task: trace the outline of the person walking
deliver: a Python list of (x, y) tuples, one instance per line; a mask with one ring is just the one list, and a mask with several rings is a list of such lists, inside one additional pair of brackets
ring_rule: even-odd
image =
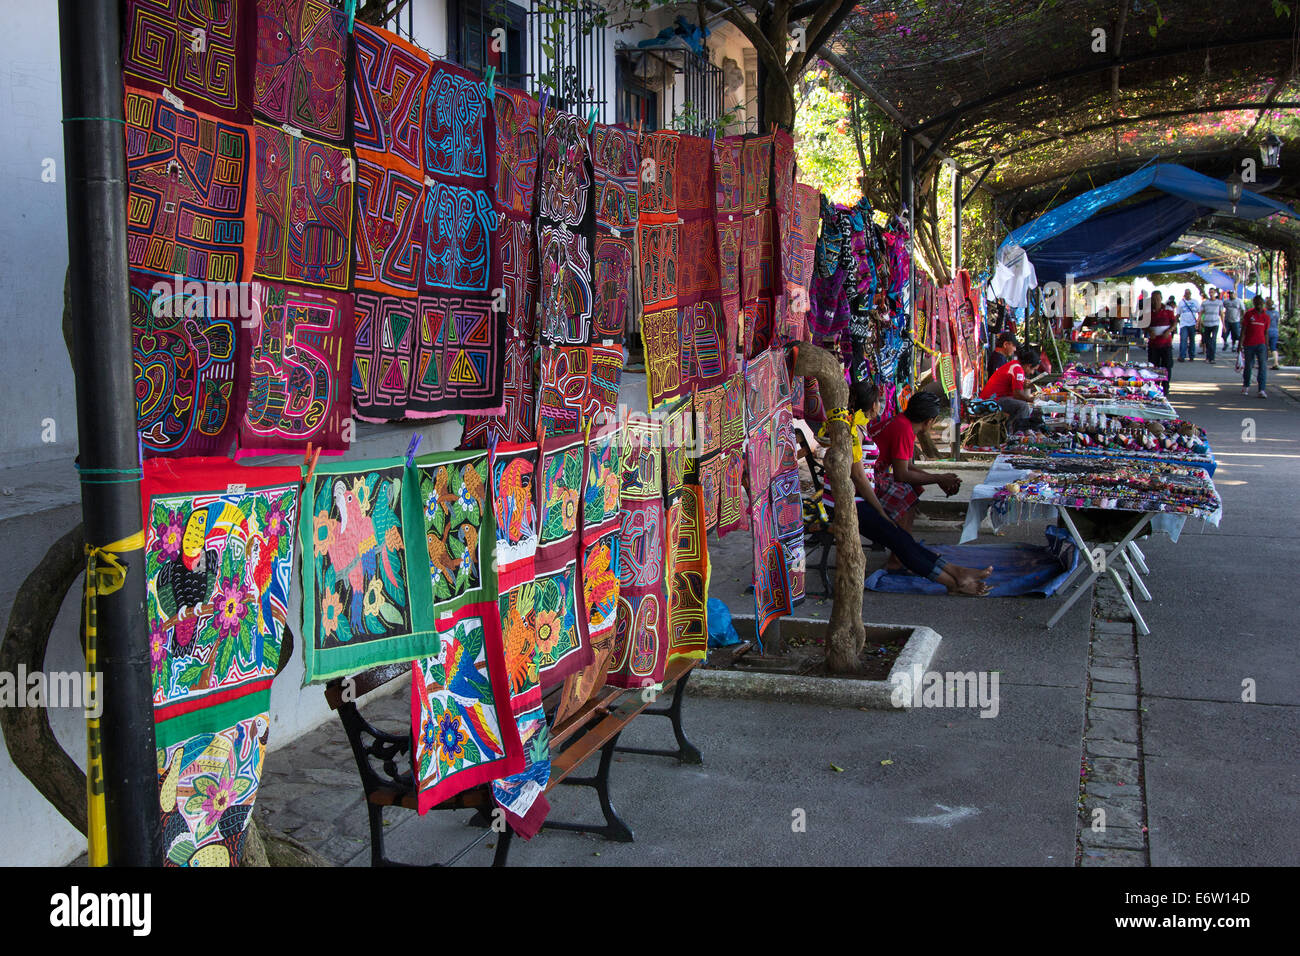
[(1169, 381), (1172, 377), (1174, 312), (1164, 306), (1158, 290), (1154, 291), (1152, 298), (1153, 310), (1148, 330), (1148, 361), (1153, 365), (1166, 369), (1168, 374), (1161, 386), (1167, 396), (1169, 390)]
[(1216, 347), (1218, 338), (1223, 304), (1219, 299), (1217, 289), (1212, 288), (1202, 305), (1200, 321), (1201, 339), (1206, 358), (1207, 364), (1215, 364)]
[(1258, 397), (1266, 398), (1266, 373), (1265, 352), (1270, 319), (1264, 308), (1263, 297), (1256, 295), (1253, 300), (1253, 308), (1246, 312), (1243, 318), (1242, 338), (1244, 363), (1242, 395), (1249, 395), (1252, 363), (1258, 363)]
[(1234, 349), (1239, 347), (1241, 331), (1241, 321), (1244, 310), (1242, 301), (1236, 298), (1234, 290), (1228, 289), (1223, 304), (1223, 342), (1226, 349), (1230, 340)]
[(1271, 319), (1267, 335), (1267, 345), (1269, 353), (1269, 368), (1276, 370), (1280, 368), (1278, 353), (1278, 348), (1280, 332), (1280, 311), (1275, 307), (1272, 297), (1265, 297), (1265, 310)]
[(1195, 359), (1195, 337), (1199, 323), (1200, 311), (1200, 303), (1192, 297), (1192, 289), (1185, 290), (1183, 299), (1178, 302), (1176, 313), (1178, 321), (1180, 346), (1178, 362), (1182, 362)]

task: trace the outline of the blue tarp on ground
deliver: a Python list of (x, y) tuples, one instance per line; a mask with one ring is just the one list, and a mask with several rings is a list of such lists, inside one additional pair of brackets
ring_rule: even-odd
[[(934, 546), (933, 550), (951, 563), (966, 567), (977, 568), (994, 567), (989, 580), (992, 597), (1050, 596), (1064, 583), (1079, 562), (1078, 549), (1064, 528), (1047, 527), (1047, 544), (1040, 546), (1008, 543)], [(905, 571), (889, 572), (881, 569), (869, 576), (865, 583), (867, 589), (880, 592), (934, 595), (948, 593), (943, 585)]]
[[(1039, 282), (1062, 281), (1070, 274), (1080, 281), (1124, 274), (1169, 246), (1193, 221), (1214, 211), (1233, 216), (1234, 206), (1226, 183), (1175, 164), (1155, 164), (1071, 199), (1011, 233), (1000, 246), (1000, 251), (1016, 245), (1027, 250)], [(1275, 214), (1296, 215), (1288, 206), (1245, 189), (1235, 205), (1235, 216), (1253, 221)], [(1105, 212), (1113, 206), (1149, 188), (1160, 190), (1164, 196)]]

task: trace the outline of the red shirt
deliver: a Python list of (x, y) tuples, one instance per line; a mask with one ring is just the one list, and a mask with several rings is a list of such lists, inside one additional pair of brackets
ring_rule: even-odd
[(1247, 347), (1266, 344), (1268, 331), (1270, 324), (1270, 318), (1265, 310), (1252, 308), (1245, 313), (1242, 322), (1242, 347)]
[(984, 385), (979, 397), (983, 399), (1007, 397), (1014, 397), (1015, 392), (1024, 390), (1026, 386), (1026, 377), (1024, 368), (1018, 360), (1013, 360), (1000, 367), (992, 374)]
[(874, 436), (879, 454), (874, 467), (875, 473), (890, 473), (895, 461), (910, 461), (915, 455), (916, 437), (911, 421), (901, 413), (896, 415), (883, 425)]
[(1153, 314), (1150, 325), (1149, 344), (1155, 347), (1161, 347), (1172, 346), (1173, 340), (1173, 328), (1175, 317), (1172, 311), (1166, 308), (1156, 310)]

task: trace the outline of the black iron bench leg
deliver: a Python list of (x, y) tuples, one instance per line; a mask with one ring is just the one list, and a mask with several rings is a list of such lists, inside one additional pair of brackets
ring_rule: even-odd
[(672, 703), (664, 707), (644, 709), (641, 714), (670, 717), (674, 735), (678, 746), (676, 750), (632, 747), (617, 747), (616, 752), (646, 755), (673, 757), (686, 764), (703, 765), (702, 753), (686, 738), (681, 719), (681, 711), (685, 688), (691, 672), (686, 672), (674, 686)]
[(492, 864), (493, 867), (505, 867), (507, 864), (507, 859), (514, 834), (511, 828), (508, 825), (505, 830), (499, 833), (497, 842), (494, 853)]
[(609, 773), (618, 739), (618, 734), (600, 749), (601, 755), (596, 775), (584, 777), (569, 776), (560, 782), (564, 785), (589, 787), (596, 790), (605, 820), (605, 825), (596, 825), (546, 821), (542, 827), (546, 829), (596, 834), (610, 841), (627, 843), (634, 842), (634, 834), (627, 825), (618, 815), (610, 799), (609, 790)]
[(388, 865), (384, 852), (384, 832), (382, 814), (383, 806), (375, 804), (367, 803), (369, 822), (372, 863), (372, 867), (380, 867)]

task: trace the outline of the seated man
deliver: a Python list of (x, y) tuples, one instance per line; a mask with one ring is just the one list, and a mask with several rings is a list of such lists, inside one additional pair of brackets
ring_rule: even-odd
[(943, 400), (929, 392), (922, 391), (913, 394), (904, 412), (896, 415), (873, 432), (879, 453), (874, 469), (874, 486), (887, 513), (902, 529), (910, 531), (922, 486), (936, 483), (949, 497), (959, 491), (961, 480), (955, 473), (932, 473), (915, 467), (912, 463), (920, 436), (927, 433), (945, 409)]
[(1026, 346), (1018, 351), (1016, 360), (1005, 364), (989, 377), (979, 396), (984, 399), (994, 398), (1011, 419), (1010, 432), (1020, 431), (1031, 424), (1034, 417), (1031, 393), (1027, 384), (1026, 368), (1035, 368), (1041, 363), (1041, 351), (1033, 346)]
[[(850, 390), (850, 411), (861, 447), (860, 458), (853, 463), (850, 474), (855, 490), (855, 500), (860, 533), (872, 541), (889, 549), (897, 562), (912, 572), (944, 585), (950, 594), (970, 596), (986, 596), (990, 588), (985, 580), (991, 574), (992, 568), (979, 570), (951, 564), (936, 553), (920, 544), (888, 515), (875, 493), (873, 482), (875, 460), (879, 451), (863, 424), (875, 416), (878, 410), (877, 388), (869, 383), (855, 383)], [(825, 490), (827, 503), (834, 504), (833, 493), (829, 487)], [(918, 401), (914, 395), (911, 405)]]
[(1014, 336), (1005, 333), (998, 336), (989, 367), (989, 374), (991, 375), (1008, 362), (1013, 360), (1016, 354), (1017, 344)]

